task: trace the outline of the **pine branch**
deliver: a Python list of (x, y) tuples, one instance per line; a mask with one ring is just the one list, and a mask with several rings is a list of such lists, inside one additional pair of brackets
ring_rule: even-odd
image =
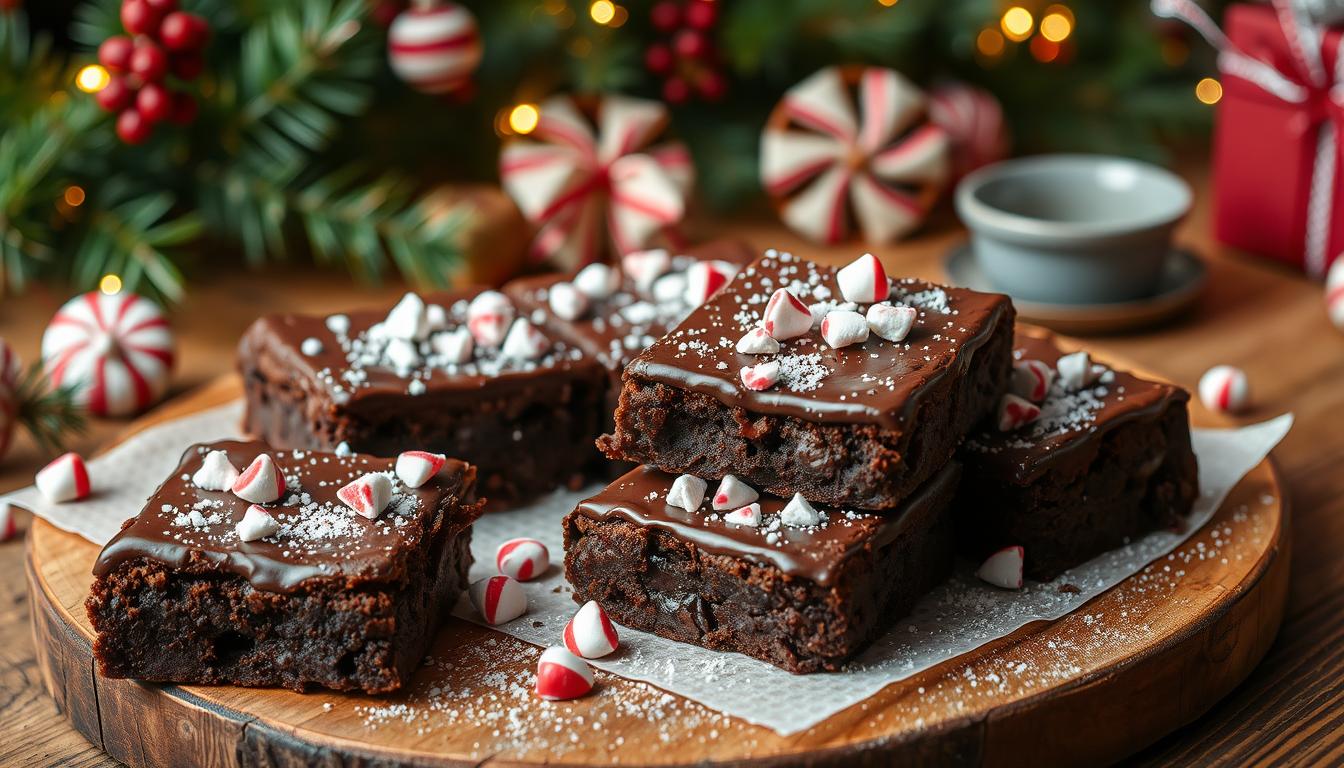
[(87, 427), (83, 410), (74, 403), (75, 388), (67, 385), (53, 390), (40, 361), (29, 366), (20, 378), (14, 395), (18, 404), (18, 418), (42, 450), (49, 452), (59, 451), (66, 443), (68, 437), (81, 435)]
[(183, 277), (174, 257), (173, 249), (195, 239), (202, 229), (200, 218), (193, 214), (170, 217), (174, 202), (172, 195), (166, 192), (135, 192), (119, 184), (111, 184), (99, 192), (89, 219), (87, 230), (75, 255), (72, 278), (77, 285), (90, 288), (106, 273), (120, 274), (126, 289), (155, 294), (173, 302), (180, 301), (183, 295)]

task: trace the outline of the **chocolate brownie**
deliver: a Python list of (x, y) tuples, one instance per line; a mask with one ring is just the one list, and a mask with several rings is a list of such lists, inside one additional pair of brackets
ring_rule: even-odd
[[(343, 456), (305, 451), (272, 451), (261, 443), (227, 441), (188, 448), (179, 466), (103, 550), (94, 567), (95, 580), (86, 607), (97, 634), (93, 649), (103, 675), (178, 683), (280, 686), (300, 691), (313, 686), (378, 693), (399, 689), (417, 667), (442, 618), (467, 584), (471, 524), (479, 514), (479, 504), (468, 502), (476, 472), (472, 466), (449, 458), (440, 472), (416, 490), (394, 481), (391, 502), (377, 519), (367, 519), (335, 501), (339, 488), (366, 473), (391, 473), (395, 461), (362, 455)], [(235, 527), (250, 505), (229, 491), (203, 490), (191, 480), (210, 451), (223, 451), (235, 467), (244, 468), (263, 452), (270, 452), (288, 487), (280, 499), (266, 507), (279, 529), (263, 538), (243, 542)]]
[[(961, 454), (967, 477), (957, 501), (958, 539), (970, 556), (980, 557), (1005, 546), (1019, 545), (1024, 548), (1026, 575), (1043, 581), (1151, 530), (1179, 526), (1198, 495), (1196, 458), (1192, 452), (1187, 410), (1188, 393), (1176, 386), (1147, 380), (1090, 361), (1086, 380), (1067, 382), (1054, 373), (1036, 420), (1018, 429), (1003, 431), (991, 423), (965, 441)], [(1018, 332), (1013, 353), (1019, 367), (1038, 360), (1053, 372), (1063, 353), (1050, 336)], [(1023, 385), (1014, 387), (1024, 396), (1029, 374)]]
[[(649, 463), (670, 472), (718, 478), (730, 473), (778, 496), (798, 493), (816, 502), (868, 509), (892, 509), (947, 462), (969, 429), (994, 407), (1008, 383), (1014, 311), (1007, 296), (944, 287), (913, 279), (890, 280), (890, 303), (912, 307), (917, 313), (908, 335), (898, 343), (872, 334), (864, 341), (837, 350), (824, 342), (815, 327), (828, 310), (865, 309), (864, 305), (844, 305), (835, 270), (770, 250), (678, 326), (635, 358), (625, 371), (614, 433), (600, 438), (599, 446), (609, 458)], [(780, 342), (778, 353), (761, 355), (737, 352), (738, 339), (759, 326), (772, 294), (785, 287), (814, 313), (813, 330)], [(744, 367), (778, 362), (778, 382), (758, 392), (741, 379)]]
[[(483, 494), (494, 500), (518, 499), (578, 481), (596, 453), (592, 441), (601, 424), (607, 376), (602, 366), (580, 349), (528, 324), (527, 318), (513, 318), (509, 333), (521, 328), (520, 342), (538, 332), (543, 342), (535, 349), (507, 350), (497, 337), (488, 344), (473, 340), (465, 350), (454, 344), (467, 326), (470, 294), (431, 295), (427, 303), (410, 293), (394, 311), (363, 311), (327, 316), (284, 314), (264, 317), (255, 322), (241, 340), (238, 355), (247, 401), (244, 429), (276, 447), (352, 451), (391, 456), (408, 449), (422, 449), (466, 458), (478, 467)], [(493, 292), (507, 315), (518, 314), (503, 296)]]
[(648, 466), (638, 467), (580, 506), (565, 519), (565, 574), (579, 603), (595, 599), (620, 624), (712, 649), (741, 652), (797, 674), (838, 669), (911, 608), (921, 595), (949, 574), (953, 559), (951, 504), (961, 472), (951, 461), (895, 509), (880, 515), (819, 506), (820, 523), (803, 527), (786, 526), (780, 517), (787, 500), (764, 495), (759, 498), (760, 527), (733, 525), (706, 503), (693, 513), (664, 502), (675, 477)]

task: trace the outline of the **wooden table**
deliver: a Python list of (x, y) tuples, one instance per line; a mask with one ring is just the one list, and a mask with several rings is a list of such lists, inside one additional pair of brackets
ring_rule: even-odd
[[(1192, 388), (1201, 372), (1215, 363), (1233, 363), (1248, 370), (1256, 406), (1239, 421), (1251, 422), (1292, 410), (1298, 424), (1276, 453), (1293, 501), (1293, 574), (1287, 615), (1276, 646), (1249, 680), (1202, 719), (1138, 755), (1137, 762), (1152, 764), (1273, 761), (1319, 764), (1344, 760), (1344, 560), (1336, 554), (1344, 533), (1344, 336), (1332, 328), (1324, 314), (1321, 287), (1285, 270), (1238, 256), (1211, 243), (1206, 194), (1180, 234), (1181, 241), (1203, 253), (1211, 264), (1207, 295), (1187, 318), (1152, 332), (1094, 340), (1098, 344)], [(231, 368), (235, 341), (254, 316), (278, 309), (323, 310), (389, 301), (402, 289), (393, 285), (377, 289), (354, 286), (344, 277), (290, 268), (256, 274), (199, 276), (175, 319), (181, 353), (173, 393), (184, 392)], [(0, 544), (0, 765), (107, 765), (115, 763), (83, 739), (58, 715), (40, 686), (28, 621), (29, 606), (22, 575), (22, 543)], [(924, 236), (875, 251), (893, 273), (942, 279), (941, 256), (964, 235), (945, 211)], [(63, 299), (62, 291), (34, 288), (23, 297), (0, 299), (0, 333), (27, 359), (35, 358), (42, 328)], [(811, 257), (836, 260), (853, 258), (854, 247), (824, 249), (806, 245), (763, 218), (704, 228), (702, 234), (739, 235), (759, 247), (773, 246)], [(0, 466), (0, 490), (28, 484), (43, 458), (22, 438)], [(122, 422), (100, 421), (73, 447), (88, 453), (122, 427)]]

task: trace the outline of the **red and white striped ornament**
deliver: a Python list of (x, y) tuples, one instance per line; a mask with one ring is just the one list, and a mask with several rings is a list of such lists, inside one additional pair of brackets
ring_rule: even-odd
[(470, 11), (456, 3), (432, 0), (415, 3), (413, 7), (397, 15), (388, 29), (388, 47), (389, 63), (395, 74), (416, 90), (431, 94), (444, 94), (457, 91), (467, 84), (479, 65), (482, 57), (482, 46), (476, 19)]
[(588, 659), (597, 658), (610, 654), (619, 646), (619, 640), (616, 630), (603, 608), (595, 601), (590, 600), (581, 607), (566, 625), (562, 635), (566, 649), (578, 656)]
[(767, 122), (761, 144), (761, 179), (766, 192), (776, 200), (786, 225), (817, 242), (836, 243), (848, 238), (855, 219), (865, 241), (885, 244), (906, 234), (921, 224), (949, 178), (948, 139), (943, 129), (927, 120), (925, 95), (896, 70), (874, 67), (857, 69), (832, 66), (820, 70), (787, 91)]
[(54, 387), (70, 385), (76, 388), (75, 401), (97, 416), (126, 416), (142, 411), (160, 399), (166, 390), (174, 360), (173, 337), (163, 313), (156, 304), (134, 293), (124, 292), (109, 294), (93, 291), (71, 299), (55, 315), (44, 333), (41, 349), (44, 368)]
[(542, 575), (549, 567), (549, 551), (543, 543), (535, 539), (527, 538), (515, 538), (505, 542), (498, 547), (496, 554), (496, 563), (498, 571), (521, 582), (531, 580)]
[(536, 693), (540, 698), (551, 701), (575, 699), (591, 691), (595, 684), (595, 677), (586, 662), (564, 647), (554, 646), (543, 652), (538, 663)]
[(500, 171), (503, 187), (538, 230), (532, 245), (532, 257), (569, 271), (602, 259), (609, 244), (618, 256), (647, 248), (658, 236), (678, 243), (677, 225), (682, 220), (693, 179), (693, 169), (687, 148), (679, 142), (659, 142), (668, 122), (667, 107), (657, 102), (615, 95), (604, 95), (591, 111), (583, 111), (570, 96), (559, 95), (542, 102), (535, 130), (506, 144), (501, 154)]
[(934, 86), (929, 95), (929, 118), (947, 133), (953, 177), (958, 178), (976, 169), (1007, 158), (1010, 151), (1011, 139), (999, 100), (987, 90), (958, 81), (953, 81)]

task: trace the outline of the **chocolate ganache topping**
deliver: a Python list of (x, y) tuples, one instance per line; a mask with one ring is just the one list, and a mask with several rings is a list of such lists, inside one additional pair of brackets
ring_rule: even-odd
[[(245, 578), (254, 586), (265, 591), (292, 592), (311, 579), (342, 579), (351, 584), (361, 582), (391, 583), (401, 578), (406, 556), (443, 525), (464, 529), (472, 520), (439, 520), (439, 510), (445, 495), (461, 499), (470, 489), (475, 469), (451, 458), (437, 476), (418, 489), (408, 489), (395, 479), (395, 461), (359, 454), (344, 456), (308, 451), (277, 451), (259, 442), (223, 441), (189, 448), (175, 472), (151, 495), (143, 511), (123, 525), (122, 530), (105, 546), (95, 564), (94, 575), (103, 576), (130, 559), (147, 558), (181, 570), (203, 573), (225, 571)], [(250, 504), (228, 491), (206, 491), (194, 485), (191, 479), (211, 450), (224, 451), (235, 468), (245, 468), (259, 454), (268, 451), (286, 479), (286, 492), (277, 502), (264, 506), (280, 525), (278, 533), (255, 541), (241, 542), (234, 528)], [(370, 471), (390, 473), (394, 484), (393, 499), (378, 520), (365, 519), (336, 500), (339, 488)]]

